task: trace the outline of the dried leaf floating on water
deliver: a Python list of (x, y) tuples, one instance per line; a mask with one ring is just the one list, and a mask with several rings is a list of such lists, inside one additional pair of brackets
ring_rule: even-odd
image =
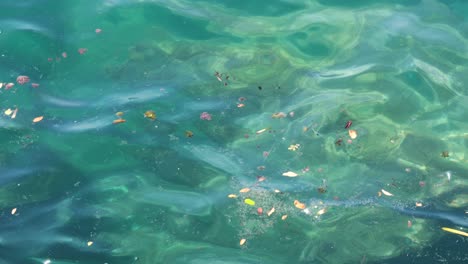
[(352, 129), (348, 130), (349, 135), (351, 139), (353, 139), (357, 138), (357, 131), (355, 130), (350, 130)]
[(297, 177), (298, 175), (297, 173), (290, 171), (286, 172), (285, 172), (281, 175), (288, 177)]
[(17, 208), (13, 208), (11, 211), (12, 216), (13, 215), (17, 212)]
[(239, 191), (241, 193), (246, 193), (250, 191), (250, 188), (244, 188)]
[(283, 221), (287, 219), (288, 215), (283, 215), (281, 218)]
[(381, 191), (384, 195), (389, 196), (395, 196), (393, 194), (383, 189)]
[(273, 208), (275, 207), (271, 208), (267, 214), (269, 216), (270, 216), (275, 212), (275, 208)]
[(237, 195), (233, 194), (229, 194), (228, 197), (229, 198), (237, 198)]
[(305, 209), (306, 207), (306, 205), (305, 204), (300, 202), (301, 201), (295, 200), (294, 203), (295, 207), (299, 209)]
[(468, 237), (468, 233), (466, 232), (465, 232), (458, 230), (446, 227), (442, 227), (442, 231), (443, 229), (444, 231), (460, 235)]
[(317, 212), (317, 215), (321, 215), (327, 212), (327, 209), (325, 208), (322, 209)]
[(87, 243), (88, 247), (92, 245), (93, 245), (93, 241), (88, 241)]
[(9, 108), (10, 109), (5, 110), (4, 113), (5, 115), (10, 116), (11, 115), (13, 111)]
[(276, 114), (275, 112), (272, 116), (272, 118), (278, 119), (286, 117), (286, 114), (282, 112), (277, 112)]
[(254, 206), (255, 205), (255, 201), (254, 201), (251, 199), (248, 198), (244, 200), (244, 203), (248, 205)]
[(185, 136), (189, 138), (192, 138), (194, 134), (192, 131), (188, 130), (186, 131), (185, 132)]
[(268, 128), (264, 128), (262, 129), (261, 129), (257, 131), (256, 130), (256, 134), (260, 134), (265, 132), (269, 129)]
[(16, 108), (13, 112), (11, 116), (11, 119), (15, 119), (18, 111), (18, 108)]
[(118, 117), (123, 116), (124, 112), (120, 112), (122, 111), (118, 112), (117, 111), (116, 116), (120, 116)]
[(43, 120), (43, 116), (39, 116), (33, 119), (34, 124), (35, 123), (39, 122)]
[(293, 144), (289, 146), (288, 149), (288, 150), (295, 151), (300, 147), (300, 144)]
[(240, 240), (239, 245), (241, 246), (245, 244), (246, 240), (246, 238), (245, 240), (244, 238)]
[(117, 124), (126, 122), (126, 120), (124, 119), (117, 119), (113, 121), (113, 124)]
[(150, 110), (149, 110), (144, 113), (144, 117), (149, 119), (154, 120), (156, 119), (156, 113), (154, 111)]

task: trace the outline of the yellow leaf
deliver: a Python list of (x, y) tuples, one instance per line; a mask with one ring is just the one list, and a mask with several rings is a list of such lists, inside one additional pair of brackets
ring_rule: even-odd
[(352, 129), (348, 130), (349, 135), (351, 139), (355, 139), (357, 136), (357, 131), (355, 130), (350, 130)]
[(442, 227), (442, 230), (456, 234), (461, 235), (468, 237), (468, 233), (466, 232), (465, 232), (458, 230), (454, 229), (445, 227)]
[(248, 198), (244, 200), (244, 203), (249, 205), (254, 206), (255, 205), (255, 201), (254, 201), (251, 199)]
[(239, 191), (241, 193), (246, 193), (250, 191), (250, 188), (244, 188)]
[(233, 194), (229, 194), (228, 197), (229, 198), (237, 198), (237, 195)]
[(288, 177), (294, 177), (298, 176), (298, 174), (291, 171), (289, 171), (284, 173), (281, 175)]
[(43, 121), (43, 116), (39, 116), (33, 119), (34, 124), (35, 123), (40, 122), (42, 119)]
[(113, 124), (123, 123), (127, 121), (124, 119), (117, 119), (113, 121)]
[(12, 114), (12, 112), (13, 112), (10, 108), (6, 110), (5, 109), (4, 114), (8, 116)]
[(116, 115), (120, 117), (121, 116), (123, 116), (124, 112), (120, 112), (122, 111), (116, 113)]

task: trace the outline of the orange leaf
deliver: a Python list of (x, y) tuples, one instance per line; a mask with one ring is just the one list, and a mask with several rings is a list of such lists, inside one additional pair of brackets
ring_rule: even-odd
[(301, 201), (296, 200), (295, 199), (294, 204), (298, 209), (305, 209), (306, 207), (306, 205), (305, 204), (300, 202)]

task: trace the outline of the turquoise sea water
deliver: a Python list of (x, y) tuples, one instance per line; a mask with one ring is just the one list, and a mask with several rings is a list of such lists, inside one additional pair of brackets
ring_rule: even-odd
[[(468, 242), (465, 236), (443, 231), (442, 226), (468, 233), (468, 0), (354, 0), (276, 1), (105, 0), (2, 0), (0, 4), (0, 99), (0, 263), (146, 263), (468, 263)], [(17, 84), (17, 76), (29, 76), (29, 83)], [(147, 111), (155, 111), (156, 120), (144, 116)], [(112, 124), (121, 118), (127, 122)]]

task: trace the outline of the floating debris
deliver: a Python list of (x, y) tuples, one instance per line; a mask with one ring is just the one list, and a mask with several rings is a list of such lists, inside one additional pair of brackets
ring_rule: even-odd
[(293, 144), (289, 146), (288, 149), (288, 150), (292, 151), (296, 151), (298, 148), (299, 150), (300, 144)]
[(283, 118), (287, 116), (284, 112), (276, 112), (278, 113), (274, 113), (272, 116), (272, 118), (278, 119)]
[(321, 186), (317, 188), (317, 191), (320, 193), (326, 193), (327, 191), (327, 183), (325, 179), (322, 179), (322, 184)]
[(93, 245), (94, 242), (92, 241), (88, 241), (87, 244), (88, 247), (92, 245)]
[(246, 193), (250, 191), (250, 188), (244, 188), (239, 191), (241, 193)]
[(149, 110), (144, 113), (144, 117), (149, 119), (154, 120), (156, 119), (156, 113), (154, 111), (150, 110)]
[(351, 139), (353, 139), (357, 138), (357, 131), (355, 130), (350, 130), (352, 129), (348, 130), (349, 135)]
[(255, 201), (254, 201), (251, 199), (248, 198), (244, 200), (244, 203), (248, 205), (254, 206), (255, 205)]
[(18, 108), (16, 108), (13, 112), (11, 116), (11, 119), (15, 119), (18, 111)]
[(352, 123), (352, 121), (351, 120), (347, 121), (347, 122), (345, 126), (345, 129), (347, 129), (351, 127)]
[(33, 119), (34, 124), (35, 123), (39, 122), (43, 120), (43, 116), (39, 116)]
[(81, 55), (85, 54), (88, 50), (89, 49), (83, 48), (79, 48), (78, 51), (79, 54)]
[(443, 151), (441, 154), (441, 156), (445, 158), (449, 157), (449, 152), (447, 151)]
[(256, 134), (260, 134), (265, 132), (270, 128), (265, 128), (261, 129), (257, 131), (256, 130)]
[(118, 112), (115, 114), (115, 115), (120, 117), (124, 115), (124, 112), (120, 112), (122, 111)]
[(269, 216), (270, 216), (275, 212), (275, 208), (273, 208), (275, 207), (271, 208), (267, 214)]
[(285, 172), (281, 175), (288, 177), (297, 177), (298, 175), (297, 173), (290, 171), (286, 172)]
[(17, 208), (13, 208), (11, 211), (11, 214), (14, 215), (16, 214), (17, 210)]
[(407, 223), (407, 227), (410, 228), (412, 227), (412, 221), (408, 220)]
[(421, 207), (424, 205), (420, 202), (416, 202), (415, 205), (417, 207)]
[(10, 108), (4, 111), (4, 113), (5, 115), (10, 116), (13, 112)]
[(327, 212), (327, 209), (325, 208), (321, 209), (317, 212), (317, 215), (321, 215)]
[(301, 201), (295, 200), (294, 203), (295, 207), (299, 209), (305, 209), (306, 207), (306, 205), (305, 204), (300, 202)]
[(283, 215), (281, 218), (283, 221), (287, 219), (288, 215)]
[(266, 178), (265, 176), (257, 176), (257, 181), (259, 182), (261, 182), (267, 179)]
[(240, 240), (239, 245), (241, 246), (245, 244), (246, 242), (246, 238), (245, 240), (244, 238)]
[(456, 234), (461, 235), (468, 237), (468, 233), (466, 232), (465, 232), (458, 230), (446, 227), (442, 227), (442, 231), (443, 229), (444, 231)]
[(341, 146), (341, 145), (343, 141), (341, 138), (335, 141), (335, 145), (340, 146)]
[(6, 84), (5, 85), (5, 90), (7, 90), (11, 88), (16, 84), (12, 83), (8, 83)]
[(229, 198), (237, 198), (237, 195), (233, 194), (229, 194), (228, 197)]
[(113, 124), (117, 124), (126, 122), (126, 120), (124, 119), (117, 119), (113, 121)]
[(207, 112), (202, 112), (200, 115), (200, 119), (202, 120), (206, 120), (210, 121), (212, 118), (211, 114), (210, 114)]
[(186, 131), (185, 132), (185, 136), (189, 138), (191, 138), (195, 135), (194, 134), (192, 131), (188, 130)]
[(18, 84), (23, 85), (26, 83), (28, 83), (30, 80), (31, 79), (27, 76), (18, 76), (16, 80)]
[(258, 215), (262, 215), (263, 213), (263, 208), (262, 207), (258, 207), (257, 210)]
[(381, 189), (381, 191), (384, 195), (389, 196), (395, 196), (393, 194), (383, 189)]

